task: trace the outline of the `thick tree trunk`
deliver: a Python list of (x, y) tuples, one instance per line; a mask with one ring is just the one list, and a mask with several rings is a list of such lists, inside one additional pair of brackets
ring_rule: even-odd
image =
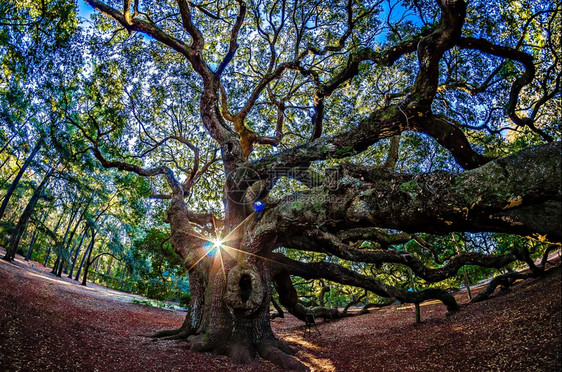
[(213, 351), (229, 355), (234, 360), (241, 363), (250, 363), (258, 352), (263, 357), (287, 369), (304, 370), (305, 368), (302, 364), (288, 355), (290, 349), (276, 338), (271, 329), (269, 315), (269, 304), (271, 300), (270, 271), (267, 264), (262, 259), (239, 257), (235, 259), (226, 259), (228, 247), (223, 252), (214, 257), (222, 257), (222, 265), (219, 259), (213, 259), (205, 288), (197, 288), (201, 280), (194, 280), (190, 275), (190, 283), (192, 290), (192, 303), (190, 309), (189, 339), (194, 350), (205, 351)]
[(33, 159), (39, 150), (42, 142), (40, 138), (31, 152), (25, 161), (22, 167), (15, 178), (7, 192), (0, 207), (0, 220), (3, 216), (10, 199), (18, 184), (22, 176)]
[(204, 246), (209, 245), (202, 236), (194, 231), (190, 224), (183, 196), (180, 191), (180, 195), (174, 195), (168, 213), (171, 230), (170, 242), (176, 251), (184, 260), (189, 270), (191, 300), (187, 317), (181, 329), (161, 332), (155, 336), (170, 336), (187, 338), (194, 350), (215, 352), (228, 355), (234, 360), (241, 363), (250, 363), (258, 352), (264, 358), (270, 360), (284, 368), (295, 370), (306, 370), (305, 366), (289, 355), (290, 349), (276, 338), (270, 326), (269, 311), (269, 304), (271, 300), (271, 274), (268, 262), (261, 257), (262, 250), (271, 246), (263, 241), (253, 241), (248, 234), (255, 225), (255, 220), (250, 216), (239, 213), (245, 209), (239, 207), (228, 214), (231, 221), (238, 221), (227, 225), (229, 234), (223, 238), (223, 246), (204, 251)]

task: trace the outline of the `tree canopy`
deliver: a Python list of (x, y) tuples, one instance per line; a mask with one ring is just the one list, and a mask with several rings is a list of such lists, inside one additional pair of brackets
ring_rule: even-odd
[[(187, 338), (196, 350), (215, 350), (246, 362), (256, 353), (288, 369), (303, 367), (276, 338), (269, 326), (269, 304), (274, 294), (288, 311), (304, 320), (307, 312), (335, 315), (323, 306), (311, 310), (298, 299), (293, 277), (325, 281), (356, 287), (381, 297), (416, 303), (438, 298), (452, 311), (459, 306), (445, 285), (462, 270), (503, 269), (517, 260), (532, 265), (537, 276), (545, 267), (533, 265), (532, 256), (552, 250), (561, 238), (561, 40), (560, 4), (550, 1), (379, 0), (375, 1), (129, 1), (85, 1), (94, 11), (88, 21), (77, 22), (74, 3), (60, 0), (31, 5), (20, 1), (0, 7), (4, 107), (6, 128), (0, 133), (5, 144), (28, 119), (32, 138), (48, 142), (52, 153), (68, 169), (84, 168), (91, 186), (107, 177), (125, 186), (112, 188), (124, 206), (152, 212), (136, 254), (147, 249), (171, 251), (162, 238), (162, 222), (169, 224), (169, 242), (189, 273), (190, 311), (182, 328), (161, 334)], [(412, 281), (422, 290), (406, 291)]]

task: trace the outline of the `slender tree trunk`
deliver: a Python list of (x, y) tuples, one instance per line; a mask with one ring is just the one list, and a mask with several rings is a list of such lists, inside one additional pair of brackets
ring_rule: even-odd
[(15, 230), (12, 236), (8, 245), (6, 253), (3, 259), (10, 261), (14, 260), (16, 251), (19, 245), (19, 243), (24, 231), (37, 203), (52, 174), (54, 166), (44, 177), (41, 183), (35, 190), (19, 220)]
[(56, 245), (57, 249), (57, 258), (54, 266), (52, 272), (57, 276), (61, 276), (63, 266), (65, 265), (67, 261), (65, 252), (66, 246), (66, 240), (67, 238), (73, 223), (78, 213), (79, 209), (79, 205), (71, 211), (71, 216), (68, 223), (63, 239), (61, 243)]
[(60, 260), (60, 256), (57, 254), (55, 261), (55, 262), (51, 271), (52, 274), (56, 274), (57, 270), (59, 266)]
[[(30, 260), (32, 254), (36, 239), (38, 231), (39, 231), (36, 224), (28, 250), (25, 256), (25, 260), (28, 261)], [(47, 211), (45, 211), (41, 217), (39, 218), (40, 223), (44, 223), (45, 220), (48, 215)]]
[(33, 250), (37, 235), (38, 230), (36, 227), (35, 229), (32, 236), (27, 253), (26, 252), (25, 259), (27, 261), (29, 261)]
[(126, 265), (124, 264), (123, 263), (121, 273), (120, 284), (119, 289), (122, 290), (124, 282), (125, 275), (126, 271)]
[(101, 261), (97, 261), (95, 266), (95, 270), (94, 268), (96, 275), (97, 278), (97, 275), (99, 272), (100, 267), (101, 263)]
[[(5, 160), (4, 160), (0, 166), (0, 171), (3, 168), (10, 158), (10, 156), (7, 156)], [(11, 178), (12, 175), (16, 173), (17, 172), (13, 172), (7, 179)], [(3, 187), (3, 184), (2, 185)]]
[(79, 243), (75, 250), (74, 257), (72, 263), (72, 265), (69, 271), (68, 278), (72, 278), (73, 273), (76, 262), (82, 245), (88, 229), (88, 226), (86, 226), (83, 232)]
[(88, 257), (91, 256), (91, 251), (92, 251), (95, 239), (95, 233), (93, 227), (91, 232), (92, 236), (89, 244), (86, 251), (85, 251), (81, 261), (81, 263), (78, 270), (76, 275), (75, 280), (78, 281), (83, 267), (85, 262), (87, 262)]
[(111, 275), (111, 271), (113, 262), (113, 258), (110, 258), (109, 262), (107, 264), (107, 268), (105, 274), (105, 275), (109, 276)]
[[(70, 258), (73, 254), (74, 250), (70, 250), (73, 240), (74, 236), (85, 216), (92, 199), (90, 199), (83, 210), (78, 221), (75, 226), (68, 240), (66, 250), (70, 252)], [(76, 249), (76, 253), (75, 253), (73, 258), (72, 267), (70, 271), (69, 278), (71, 278), (72, 274), (80, 248), (82, 244), (85, 234), (87, 230), (87, 226), (86, 226), (83, 233), (81, 240), (80, 238), (80, 243)], [(67, 272), (69, 262), (68, 265), (65, 265), (65, 275)]]
[[(74, 252), (74, 249), (70, 249), (73, 247), (72, 246), (73, 239), (86, 212), (88, 207), (88, 205), (87, 205), (71, 233), (70, 236), (67, 241), (66, 245), (65, 250), (69, 252), (69, 259), (73, 256)], [(70, 264), (70, 262), (66, 262), (64, 266), (64, 273), (67, 274), (68, 268)], [(74, 258), (73, 266), (74, 268), (74, 263), (76, 259)]]
[(0, 220), (3, 216), (9, 201), (19, 182), (23, 174), (39, 150), (42, 144), (42, 140), (39, 139), (30, 154), (25, 161), (22, 167), (15, 178), (7, 192), (0, 206)]
[(28, 120), (27, 120), (23, 122), (22, 122), (20, 126), (14, 131), (14, 135), (8, 139), (1, 149), (0, 150), (0, 154), (6, 150), (11, 142), (19, 135), (18, 133), (20, 129), (24, 127), (28, 122)]
[[(47, 249), (46, 256), (43, 266), (46, 267), (50, 257), (50, 255), (52, 251), (52, 245), (49, 245)], [(56, 236), (58, 232), (58, 230), (62, 221), (64, 214), (61, 214), (53, 231), (54, 236)], [(55, 243), (56, 245), (56, 240)]]
[[(16, 171), (14, 171), (5, 178), (0, 185), (0, 189), (4, 187), (4, 186), (12, 177), (13, 176), (18, 172)], [(0, 200), (4, 201), (3, 200), (5, 199), (6, 195), (4, 195)], [(1, 167), (0, 169), (1, 171)]]
[(95, 233), (92, 232), (92, 239), (90, 244), (90, 248), (86, 259), (86, 265), (84, 269), (83, 279), (81, 284), (85, 286), (86, 286), (87, 278), (90, 266), (92, 262), (90, 261), (93, 250), (94, 241), (95, 237)]
[[(416, 323), (420, 323), (421, 321), (420, 307), (419, 303), (415, 303), (415, 311)], [(410, 282), (410, 283), (412, 290), (415, 291), (415, 284), (412, 270), (409, 267), (408, 270)]]

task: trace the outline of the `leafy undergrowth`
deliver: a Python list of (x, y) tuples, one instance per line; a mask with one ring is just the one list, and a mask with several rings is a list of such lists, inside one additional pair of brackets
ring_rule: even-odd
[[(513, 371), (559, 371), (562, 364), (561, 268), (556, 268), (543, 280), (529, 280), (518, 284), (511, 290), (498, 293), (488, 301), (463, 307), (454, 315), (447, 315), (444, 306), (436, 302), (421, 306), (422, 324), (415, 325), (413, 313), (408, 306), (395, 305), (374, 311), (370, 314), (328, 322), (318, 322), (318, 331), (305, 336), (303, 324), (291, 316), (271, 321), (274, 331), (297, 350), (299, 359), (316, 371), (477, 371), (490, 370)], [(184, 319), (185, 312), (148, 307), (113, 298), (98, 288), (83, 287), (70, 280), (60, 280), (41, 270), (19, 263), (15, 265), (0, 260), (0, 370), (116, 371), (280, 371), (270, 363), (260, 360), (250, 366), (233, 364), (226, 357), (190, 351), (187, 343), (178, 341), (153, 340), (145, 336), (160, 330), (179, 327)], [(458, 294), (457, 299), (466, 303), (466, 294)]]

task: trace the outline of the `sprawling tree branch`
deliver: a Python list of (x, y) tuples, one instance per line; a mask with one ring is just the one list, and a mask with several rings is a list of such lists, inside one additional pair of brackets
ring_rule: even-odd
[(387, 230), (375, 227), (368, 227), (364, 228), (355, 228), (343, 230), (336, 234), (338, 239), (345, 243), (360, 241), (367, 241), (376, 242), (384, 248), (394, 244), (402, 244), (416, 238), (413, 235), (405, 233), (389, 233)]
[(479, 50), (485, 53), (508, 59), (514, 60), (523, 64), (525, 68), (524, 73), (515, 80), (512, 85), (506, 110), (509, 117), (517, 126), (527, 126), (542, 136), (548, 141), (552, 141), (552, 138), (536, 128), (531, 118), (523, 118), (519, 117), (516, 111), (517, 104), (519, 99), (519, 95), (523, 87), (531, 83), (535, 76), (536, 69), (533, 61), (533, 57), (526, 53), (510, 47), (496, 45), (484, 39), (480, 39), (469, 37), (464, 37), (458, 39), (457, 44), (460, 48), (473, 49)]
[(374, 226), (413, 232), (447, 233), (457, 231), (485, 231), (544, 235), (549, 241), (562, 241), (560, 200), (561, 156), (561, 142), (524, 149), (513, 155), (492, 161), (479, 168), (459, 174), (437, 173), (416, 175), (391, 174), (372, 167), (350, 166), (340, 165), (338, 177), (326, 183), (327, 188), (319, 188), (299, 193), (267, 210), (260, 229), (264, 231), (276, 231), (281, 236), (288, 233), (297, 234), (313, 226), (329, 231), (342, 229)]
[(133, 19), (130, 15), (126, 18), (124, 14), (101, 1), (97, 0), (86, 0), (87, 3), (96, 9), (119, 22), (124, 28), (130, 31), (135, 31), (142, 32), (147, 34), (185, 56), (188, 60), (194, 64), (196, 57), (197, 50), (190, 47), (180, 40), (166, 33), (155, 25), (154, 23), (145, 21), (138, 19)]
[[(501, 268), (516, 260), (515, 254), (493, 255), (487, 255), (474, 252), (463, 252), (451, 257), (447, 263), (443, 266), (436, 268), (427, 267), (423, 262), (412, 253), (394, 250), (382, 250), (358, 249), (344, 243), (335, 236), (329, 233), (319, 230), (314, 230), (307, 233), (308, 240), (305, 244), (298, 247), (299, 249), (326, 253), (349, 261), (370, 263), (374, 264), (393, 263), (401, 264), (411, 268), (414, 273), (419, 277), (429, 282), (438, 282), (456, 275), (459, 269), (465, 265), (477, 265), (483, 267)], [(286, 246), (292, 248), (291, 244)]]
[(450, 311), (458, 308), (458, 304), (452, 295), (445, 291), (440, 289), (428, 289), (418, 292), (410, 292), (389, 286), (378, 280), (354, 272), (339, 265), (326, 262), (320, 262), (306, 263), (293, 260), (279, 253), (273, 253), (271, 256), (274, 262), (272, 264), (274, 272), (281, 273), (285, 272), (291, 275), (296, 275), (306, 279), (318, 279), (323, 278), (338, 283), (355, 286), (366, 289), (382, 297), (391, 297), (404, 302), (419, 303), (431, 299), (437, 299), (443, 302)]

